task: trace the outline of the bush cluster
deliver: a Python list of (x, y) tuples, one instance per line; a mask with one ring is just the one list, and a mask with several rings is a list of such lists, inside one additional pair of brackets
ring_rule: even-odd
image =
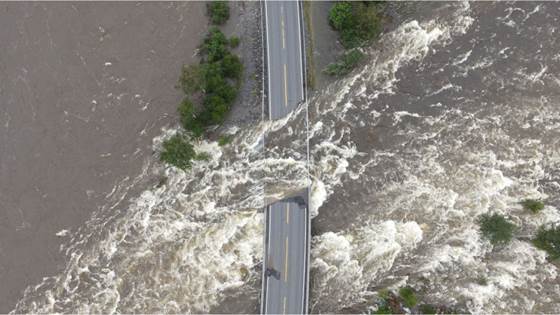
[[(181, 124), (185, 130), (189, 131), (190, 135), (178, 135), (164, 142), (163, 151), (160, 156), (161, 160), (182, 169), (190, 168), (192, 159), (208, 159), (209, 156), (202, 154), (196, 154), (189, 140), (190, 136), (197, 138), (202, 136), (207, 127), (222, 123), (230, 109), (232, 103), (237, 96), (243, 70), (243, 66), (239, 57), (230, 52), (230, 48), (239, 44), (239, 38), (235, 37), (229, 39), (216, 27), (211, 27), (200, 48), (201, 54), (200, 64), (183, 66), (179, 82), (180, 87), (187, 95), (178, 107)], [(207, 4), (208, 14), (213, 24), (224, 24), (229, 17), (229, 8), (227, 2), (217, 1)], [(191, 96), (197, 96), (193, 99), (200, 100), (200, 104), (191, 102)]]
[(377, 6), (375, 2), (355, 1), (342, 1), (334, 4), (329, 11), (329, 22), (332, 27), (339, 32), (340, 39), (342, 44), (345, 48), (352, 48), (360, 46), (377, 36), (381, 30), (381, 21)]
[(516, 229), (516, 225), (508, 221), (503, 215), (496, 214), (491, 215), (485, 214), (481, 216), (479, 222), (480, 230), (483, 236), (490, 240), (493, 245), (504, 245), (510, 242)]
[(238, 88), (243, 70), (243, 66), (239, 57), (231, 53), (229, 49), (229, 42), (225, 35), (217, 28), (212, 27), (206, 37), (201, 47), (202, 59), (200, 65), (190, 65), (183, 68), (180, 80), (180, 84), (185, 93), (189, 94), (203, 92), (202, 105), (197, 111), (192, 103), (184, 101), (179, 108), (182, 124), (185, 129), (191, 131), (195, 137), (202, 135), (205, 127), (222, 123), (238, 93)]
[(378, 2), (356, 1), (341, 1), (335, 3), (331, 8), (329, 12), (329, 25), (339, 33), (340, 41), (345, 48), (352, 50), (344, 54), (339, 61), (329, 64), (324, 71), (327, 75), (340, 76), (348, 73), (357, 66), (364, 56), (360, 51), (355, 49), (362, 46), (372, 39), (378, 36), (381, 30), (381, 15)]
[(549, 228), (542, 227), (538, 230), (537, 234), (533, 242), (536, 247), (546, 251), (548, 254), (550, 260), (555, 260), (560, 258), (560, 225), (556, 225), (558, 226), (548, 227)]
[(191, 167), (191, 161), (196, 158), (196, 153), (194, 149), (192, 144), (182, 135), (178, 134), (165, 141), (163, 144), (163, 151), (160, 155), (160, 159), (165, 162), (175, 166), (181, 169), (185, 170)]
[(222, 25), (228, 20), (230, 15), (229, 8), (227, 1), (213, 1), (207, 4), (207, 12), (210, 18), (212, 24), (218, 25)]

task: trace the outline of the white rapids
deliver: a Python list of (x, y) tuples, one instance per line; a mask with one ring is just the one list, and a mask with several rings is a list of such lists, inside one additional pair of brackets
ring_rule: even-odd
[[(461, 306), (474, 313), (505, 312), (551, 312), (560, 309), (558, 267), (546, 261), (546, 255), (527, 241), (542, 224), (560, 222), (560, 214), (553, 201), (537, 216), (524, 211), (518, 202), (526, 197), (557, 201), (560, 195), (557, 170), (560, 166), (560, 116), (558, 95), (495, 98), (489, 91), (473, 91), (470, 80), (486, 83), (485, 73), (503, 89), (521, 86), (525, 89), (549, 85), (559, 89), (558, 79), (549, 74), (560, 61), (560, 57), (534, 69), (490, 71), (510, 56), (507, 47), (491, 47), (495, 55), (481, 53), (484, 43), (461, 46), (457, 38), (482, 31), (478, 12), (465, 3), (451, 5), (447, 16), (424, 21), (410, 20), (381, 37), (379, 44), (368, 52), (370, 59), (364, 68), (335, 83), (310, 102), (311, 181), (311, 210), (320, 231), (312, 240), (312, 307), (315, 312), (336, 312), (361, 304), (367, 307), (379, 289), (409, 285), (417, 289), (423, 302)], [(210, 161), (198, 162), (187, 173), (148, 162), (145, 174), (164, 173), (168, 180), (160, 187), (148, 188), (125, 209), (101, 209), (83, 228), (72, 232), (65, 249), (69, 260), (63, 272), (27, 289), (15, 312), (64, 313), (207, 312), (224, 300), (229, 289), (242, 289), (261, 275), (255, 268), (262, 259), (262, 201), (278, 199), (307, 186), (307, 167), (300, 153), (303, 143), (295, 142), (293, 150), (275, 150), (263, 157), (258, 144), (263, 133), (278, 133), (278, 138), (289, 139), (278, 130), (303, 124), (302, 108), (286, 119), (236, 131), (233, 144), (220, 148), (216, 143), (200, 142), (196, 149), (210, 153)], [(478, 233), (477, 217), (486, 213), (503, 213), (521, 227), (515, 240), (504, 249), (496, 249)], [(528, 23), (547, 10), (541, 6), (527, 18)], [(432, 75), (436, 83), (408, 92), (417, 84), (429, 84)], [(432, 102), (420, 109), (414, 105), (424, 100)], [(481, 276), (488, 280), (486, 286), (476, 283)], [(155, 138), (154, 146), (157, 150), (162, 140)], [(451, 73), (443, 79), (437, 79), (444, 71)], [(263, 197), (262, 185), (271, 187)], [(444, 61), (436, 65), (440, 52)], [(167, 129), (161, 139), (173, 133)]]

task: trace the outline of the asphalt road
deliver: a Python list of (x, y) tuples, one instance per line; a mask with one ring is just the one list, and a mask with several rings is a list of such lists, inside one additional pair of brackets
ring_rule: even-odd
[[(300, 314), (307, 313), (308, 282), (308, 210), (306, 204), (292, 200), (285, 200), (269, 205), (265, 211), (266, 217), (265, 255), (263, 273), (263, 299), (262, 311), (266, 314)], [(289, 114), (304, 98), (304, 78), (299, 3), (295, 1), (265, 1), (268, 77), (268, 102), (270, 119), (280, 119)]]
[(267, 34), (267, 59), (269, 74), (268, 79), (269, 115), (271, 119), (278, 119), (283, 117), (290, 113), (304, 98), (303, 73), (302, 53), (298, 2), (294, 1), (265, 1), (265, 7)]

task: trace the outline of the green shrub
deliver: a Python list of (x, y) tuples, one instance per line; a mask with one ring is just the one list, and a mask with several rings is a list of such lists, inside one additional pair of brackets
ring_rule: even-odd
[(229, 43), (231, 48), (235, 48), (239, 46), (240, 42), (240, 41), (239, 37), (236, 36), (232, 36), (229, 41)]
[(417, 303), (417, 298), (413, 289), (409, 287), (404, 287), (400, 289), (399, 290), (399, 295), (402, 300), (404, 305), (410, 308), (414, 307)]
[(208, 62), (213, 62), (221, 60), (228, 52), (228, 49), (226, 45), (228, 45), (228, 41), (225, 35), (216, 27), (211, 27), (209, 32), (205, 38), (203, 43), (202, 50), (207, 56)]
[(184, 170), (189, 169), (191, 166), (192, 159), (196, 158), (196, 153), (191, 143), (182, 135), (178, 134), (163, 142), (163, 150), (160, 155), (160, 159), (165, 162)]
[(324, 71), (327, 75), (340, 76), (345, 75), (349, 73), (361, 62), (364, 57), (363, 53), (356, 49), (353, 49), (342, 57), (340, 61), (333, 63), (329, 64)]
[(524, 208), (524, 209), (529, 210), (534, 213), (536, 214), (537, 213), (544, 209), (544, 204), (542, 201), (533, 199), (526, 199), (522, 201), (521, 202), (521, 203)]
[(341, 42), (344, 47), (351, 48), (363, 45), (364, 43), (378, 35), (381, 29), (381, 22), (380, 15), (378, 11), (378, 6), (369, 2), (347, 1), (334, 3), (329, 12), (329, 22), (332, 27), (339, 32)]
[(236, 55), (230, 53), (225, 56), (221, 62), (222, 70), (224, 76), (228, 78), (236, 79), (240, 79), (243, 70), (243, 66), (241, 62), (239, 57)]
[(207, 12), (210, 17), (211, 23), (217, 25), (221, 25), (225, 23), (229, 19), (230, 15), (230, 11), (228, 3), (225, 1), (213, 1), (207, 4)]
[(219, 124), (224, 120), (228, 110), (229, 110), (229, 107), (225, 100), (219, 95), (210, 95), (204, 99), (204, 103), (206, 115), (205, 116), (206, 120), (205, 122), (209, 124)]
[(233, 138), (231, 135), (223, 135), (219, 137), (218, 141), (218, 145), (220, 146), (224, 146), (232, 142)]
[(215, 94), (219, 96), (225, 100), (228, 104), (232, 102), (237, 97), (238, 89), (232, 85), (224, 81), (224, 83), (223, 84), (219, 86), (219, 88), (212, 92)]
[(330, 24), (335, 30), (339, 31), (350, 28), (354, 27), (355, 23), (355, 17), (353, 13), (353, 8), (351, 2), (336, 2), (331, 8), (328, 15)]
[(539, 228), (536, 237), (533, 242), (536, 247), (546, 251), (548, 254), (550, 260), (555, 260), (560, 258), (560, 225), (547, 228), (543, 227)]
[(436, 307), (430, 304), (423, 304), (419, 306), (419, 309), (422, 314), (437, 314), (437, 310)]
[(489, 215), (485, 214), (481, 216), (479, 221), (480, 229), (483, 236), (490, 240), (493, 245), (504, 245), (511, 241), (513, 234), (516, 229), (516, 225), (508, 221), (505, 217), (498, 214)]
[(224, 76), (223, 76), (221, 64), (218, 62), (213, 62), (211, 63), (205, 63), (201, 65), (202, 69), (203, 83), (205, 93), (212, 93), (217, 90), (226, 83)]

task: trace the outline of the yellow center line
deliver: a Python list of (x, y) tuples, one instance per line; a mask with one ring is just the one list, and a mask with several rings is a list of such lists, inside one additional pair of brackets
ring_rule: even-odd
[(285, 104), (286, 108), (288, 104), (288, 100), (287, 83), (287, 66), (288, 65), (284, 64), (284, 96)]
[(286, 297), (284, 297), (283, 302), (283, 314), (286, 314), (286, 301), (287, 301)]
[(284, 277), (284, 281), (287, 282), (288, 280), (288, 248), (289, 244), (288, 241), (288, 237), (286, 237), (285, 244), (285, 260)]
[(289, 224), (290, 212), (289, 202), (286, 207), (286, 223)]
[(282, 48), (285, 49), (285, 36), (284, 17), (282, 13), (281, 18), (281, 27), (282, 43)]

